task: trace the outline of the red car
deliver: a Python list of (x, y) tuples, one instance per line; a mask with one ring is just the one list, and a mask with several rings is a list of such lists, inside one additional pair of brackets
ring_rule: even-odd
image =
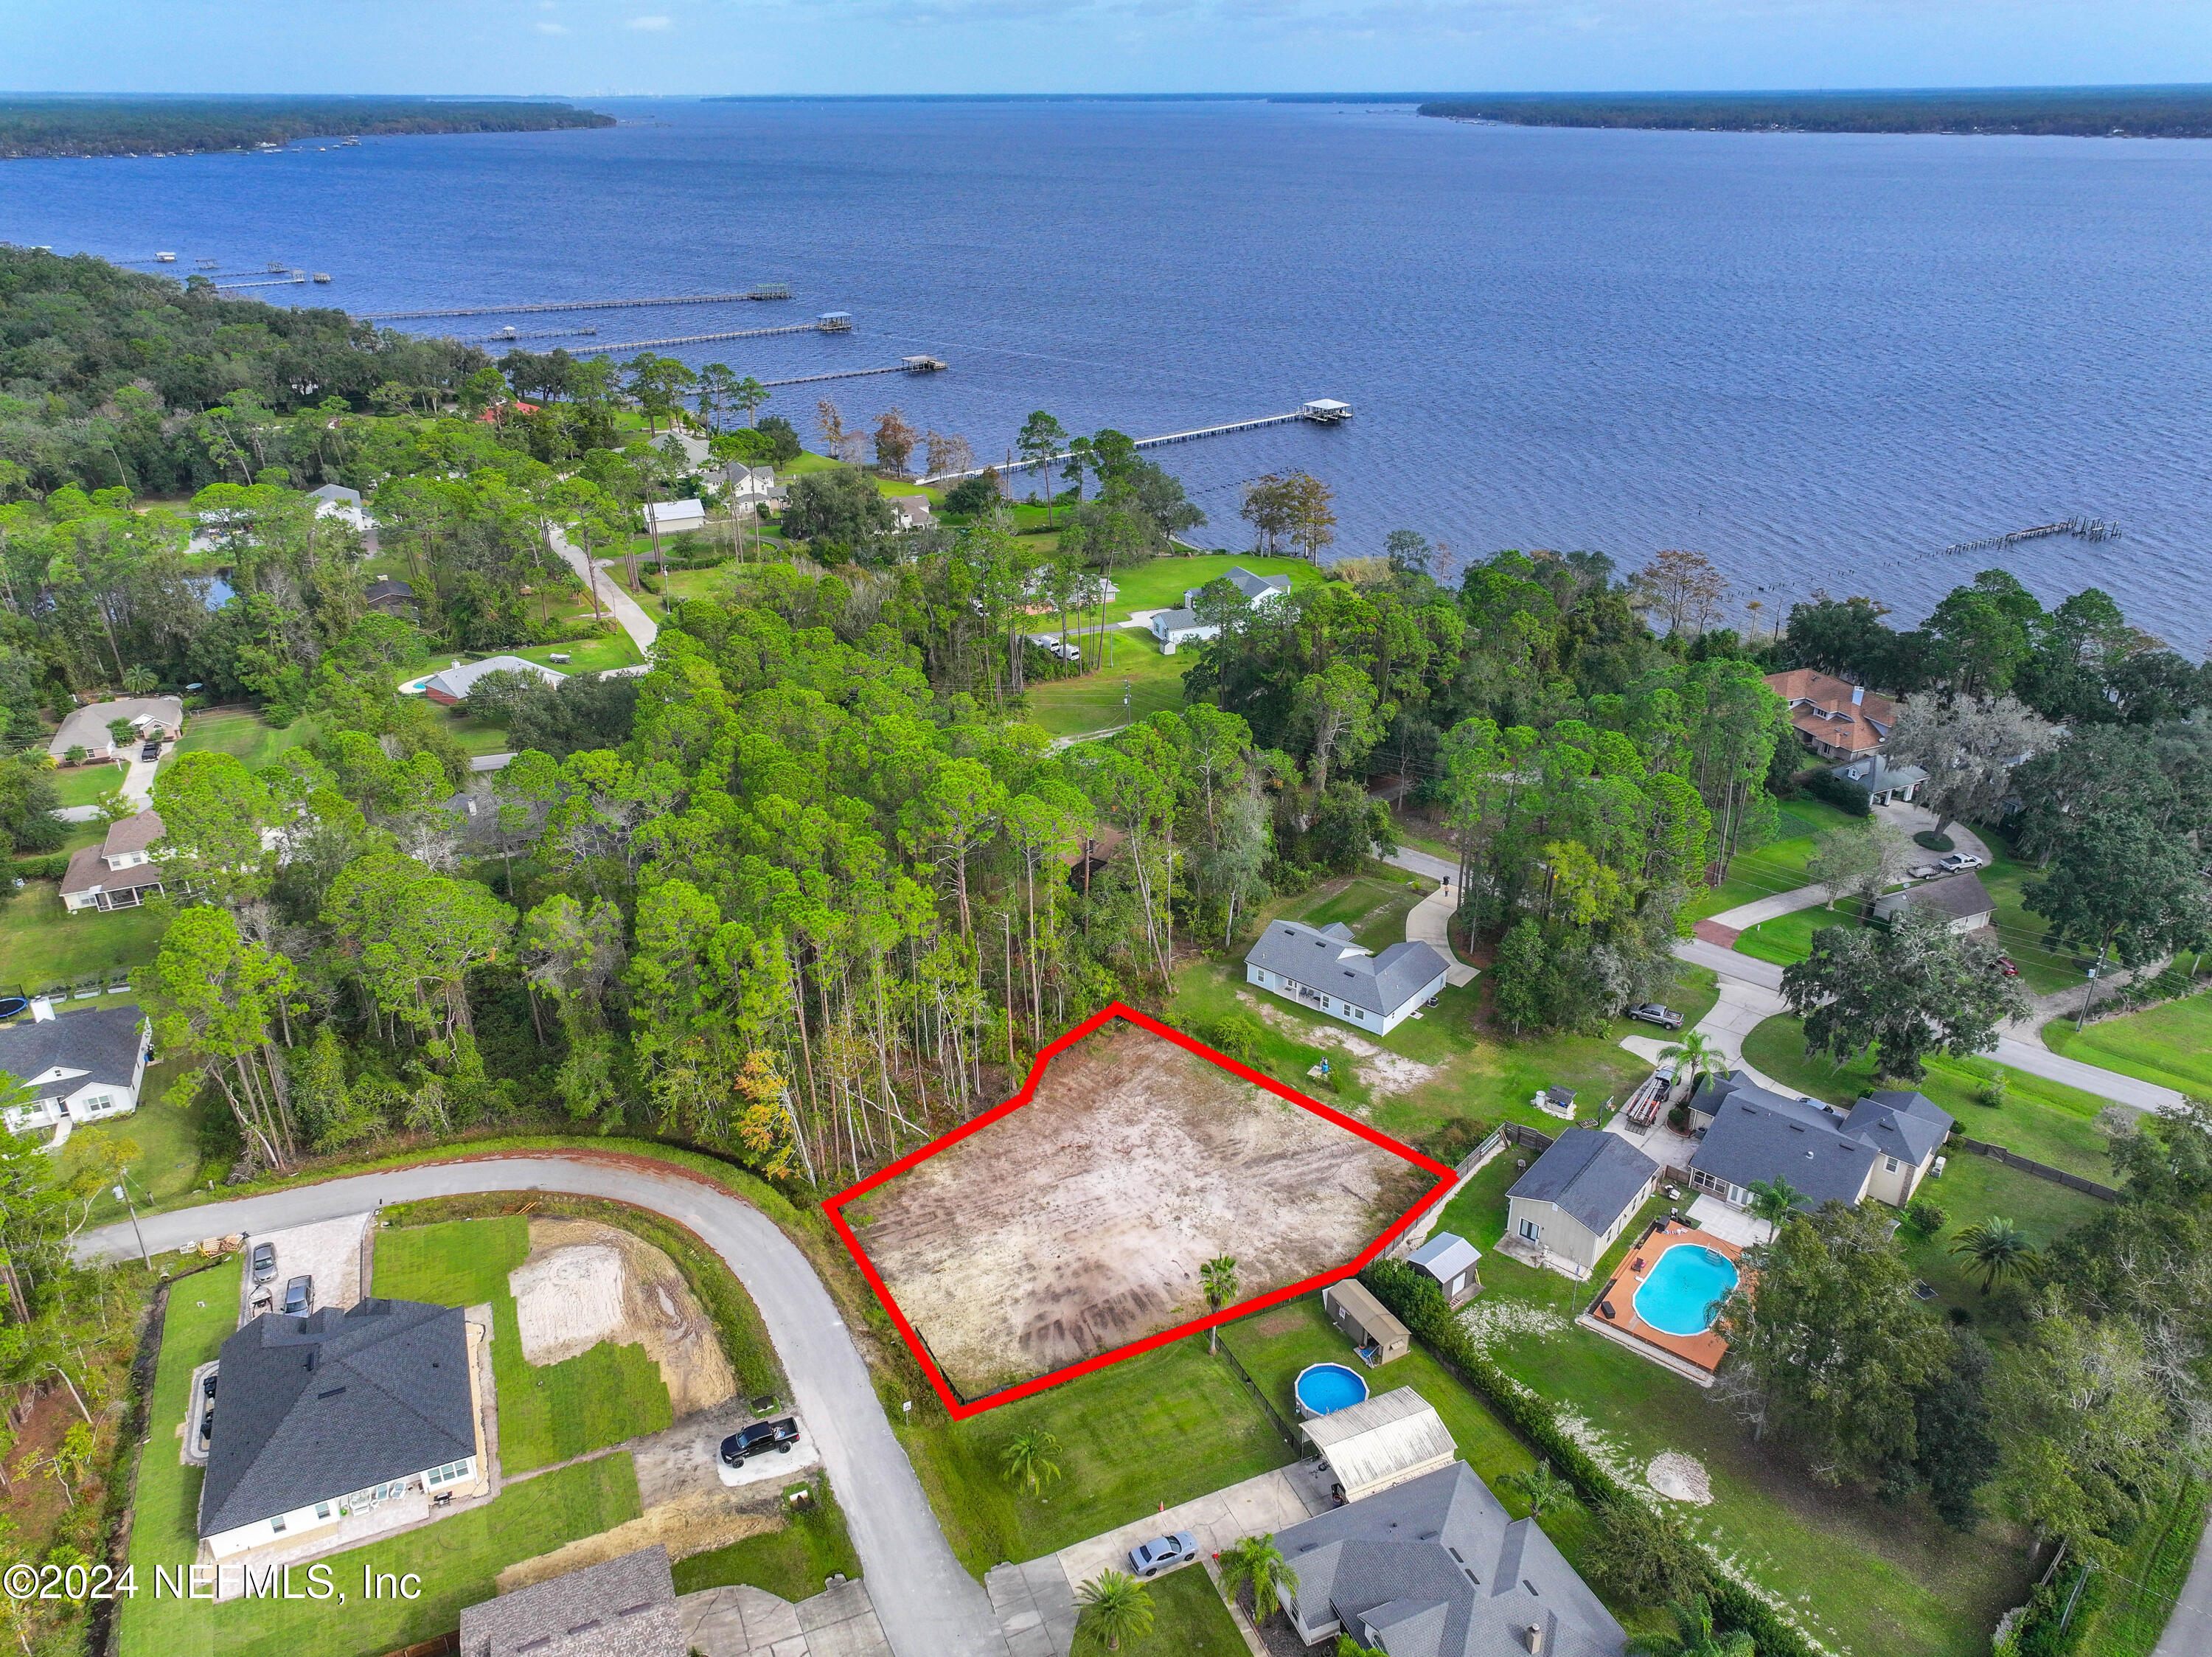
[(1996, 966), (2002, 975), (2009, 978), (2019, 977), (2019, 969), (2016, 964), (2008, 957), (2001, 956), (1996, 959)]

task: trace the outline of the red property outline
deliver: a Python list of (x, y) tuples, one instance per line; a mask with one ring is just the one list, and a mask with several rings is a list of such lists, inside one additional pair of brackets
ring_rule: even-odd
[[(1004, 1102), (825, 1201), (824, 1210), (952, 1418), (959, 1421), (1056, 1386), (1146, 1351), (1357, 1274), (1398, 1238), (1420, 1213), (1441, 1197), (1455, 1178), (1455, 1171), (1369, 1126), (1287, 1087), (1117, 1001), (1062, 1035), (1037, 1055), (1019, 1092)], [(958, 1398), (873, 1264), (843, 1214), (845, 1205), (1031, 1101), (1050, 1060), (1114, 1018), (1125, 1020), (1438, 1176), (1438, 1182), (1348, 1264), (1321, 1273), (967, 1403)]]

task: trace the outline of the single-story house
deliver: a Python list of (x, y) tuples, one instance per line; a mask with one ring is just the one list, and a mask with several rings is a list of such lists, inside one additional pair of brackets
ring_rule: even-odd
[(1405, 1355), (1410, 1349), (1410, 1331), (1354, 1276), (1325, 1287), (1322, 1292), (1322, 1307), (1332, 1325), (1352, 1342), (1364, 1361), (1372, 1368)]
[(1622, 1136), (1595, 1130), (1572, 1127), (1565, 1130), (1509, 1190), (1507, 1239), (1517, 1246), (1543, 1252), (1548, 1262), (1569, 1264), (1577, 1276), (1587, 1277), (1652, 1192), (1661, 1175), (1662, 1167)]
[(677, 532), (699, 529), (704, 526), (706, 516), (705, 503), (694, 497), (666, 502), (647, 503), (644, 508), (648, 524), (653, 529)]
[(110, 825), (100, 845), (82, 847), (72, 855), (60, 886), (60, 897), (67, 913), (89, 910), (103, 911), (138, 906), (165, 891), (161, 867), (152, 850), (166, 833), (159, 814), (149, 809)]
[(1449, 1233), (1439, 1233), (1407, 1257), (1406, 1264), (1436, 1281), (1449, 1304), (1455, 1307), (1481, 1291), (1478, 1269), (1481, 1252), (1461, 1236)]
[(1995, 902), (1976, 874), (1969, 870), (1936, 879), (1877, 899), (1872, 911), (1875, 920), (1887, 923), (1908, 908), (1931, 911), (1942, 917), (1952, 934), (1961, 935), (1992, 924)]
[(31, 1103), (6, 1108), (4, 1118), (8, 1130), (17, 1133), (51, 1126), (65, 1119), (78, 1124), (105, 1122), (137, 1110), (146, 1066), (152, 1056), (152, 1026), (137, 1004), (57, 1015), (50, 1001), (40, 997), (30, 1003), (30, 1020), (0, 1029), (0, 1071), (34, 1091)]
[(1812, 669), (1798, 669), (1765, 676), (1764, 682), (1788, 704), (1790, 722), (1808, 747), (1830, 761), (1849, 761), (1870, 754), (1887, 740), (1895, 721), (1895, 705), (1891, 700), (1839, 678)]
[(1689, 1101), (1692, 1124), (1704, 1128), (1702, 1141), (1690, 1160), (1692, 1186), (1739, 1209), (1748, 1205), (1750, 1185), (1781, 1179), (1801, 1194), (1802, 1206), (1812, 1209), (1832, 1199), (1854, 1205), (1871, 1197), (1900, 1209), (1907, 1204), (1956, 1124), (1950, 1115), (1917, 1092), (1885, 1091), (1864, 1095), (1847, 1114), (1812, 1100), (1796, 1100), (1760, 1086), (1739, 1071), (1726, 1077), (1706, 1079)]
[[(1205, 641), (1218, 636), (1219, 626), (1200, 622), (1195, 614), (1195, 606), (1202, 587), (1185, 589), (1182, 606), (1155, 612), (1149, 624), (1165, 655), (1173, 655), (1178, 643), (1190, 640)], [(1220, 579), (1228, 581), (1255, 610), (1279, 603), (1291, 590), (1289, 577), (1281, 575), (1259, 576), (1239, 566), (1230, 569)]]
[(1163, 655), (1174, 655), (1181, 643), (1192, 641), (1202, 642), (1217, 637), (1220, 631), (1218, 625), (1201, 623), (1188, 606), (1154, 612), (1147, 624), (1160, 644)]
[(538, 675), (548, 684), (557, 687), (568, 675), (512, 655), (500, 655), (465, 665), (457, 664), (423, 680), (423, 691), (428, 700), (442, 706), (457, 706), (466, 700), (471, 686), (478, 679), (494, 672), (522, 672)]
[(1883, 754), (1877, 753), (1829, 768), (1832, 777), (1857, 783), (1868, 789), (1871, 803), (1877, 806), (1913, 800), (1919, 787), (1929, 780), (1929, 774), (1919, 766), (1892, 765)]
[(887, 503), (897, 521), (896, 527), (900, 530), (912, 530), (929, 527), (934, 522), (927, 499), (921, 495), (905, 496), (887, 496)]
[(1347, 1502), (1356, 1502), (1450, 1465), (1456, 1456), (1456, 1446), (1433, 1406), (1414, 1389), (1407, 1386), (1322, 1416), (1310, 1416), (1300, 1423), (1301, 1435), (1311, 1442)]
[[(48, 746), (48, 752), (57, 762), (65, 758), (70, 747), (81, 747), (92, 758), (112, 758), (119, 754), (135, 759), (139, 745), (150, 737), (171, 738), (181, 733), (185, 718), (180, 698), (173, 696), (124, 698), (75, 708), (66, 716)], [(119, 748), (109, 729), (110, 722), (118, 720), (129, 723), (134, 734)]]
[(198, 1514), (202, 1545), (218, 1560), (253, 1547), (336, 1527), (349, 1513), (410, 1493), (489, 1495), (472, 1347), (484, 1333), (467, 1324), (463, 1308), (372, 1297), (346, 1309), (328, 1307), (303, 1317), (263, 1313), (224, 1340), (219, 1356), (220, 1393)]
[(1388, 1033), (1444, 988), (1449, 963), (1428, 942), (1410, 941), (1394, 943), (1376, 956), (1354, 942), (1350, 929), (1340, 923), (1319, 929), (1297, 922), (1276, 921), (1266, 929), (1246, 958), (1248, 982), (1288, 1000), (1371, 1033)]
[(416, 597), (411, 584), (403, 580), (384, 578), (372, 583), (365, 589), (364, 600), (369, 607), (403, 619), (412, 617), (416, 608)]
[(1456, 1460), (1376, 1496), (1339, 1508), (1275, 1533), (1274, 1542), (1297, 1575), (1297, 1587), (1279, 1593), (1299, 1639), (1310, 1647), (1343, 1634), (1368, 1648), (1423, 1657), (1621, 1657), (1627, 1634), (1531, 1518), (1515, 1519), (1467, 1464)]
[(461, 1610), (459, 1657), (685, 1657), (690, 1648), (676, 1601), (666, 1546), (655, 1545), (507, 1593)]
[(362, 507), (362, 496), (360, 491), (333, 484), (326, 484), (308, 493), (316, 502), (316, 515), (337, 516), (357, 528), (367, 529), (367, 520)]

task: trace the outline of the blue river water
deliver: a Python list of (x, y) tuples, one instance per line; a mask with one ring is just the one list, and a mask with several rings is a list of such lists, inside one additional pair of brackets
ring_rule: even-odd
[[(965, 435), (983, 458), (1003, 454), (1029, 410), (1142, 436), (1283, 411), (1318, 396), (1354, 405), (1346, 427), (1284, 426), (1160, 451), (1213, 520), (1199, 538), (1238, 546), (1237, 484), (1271, 469), (1308, 468), (1336, 489), (1340, 553), (1374, 551), (1391, 528), (1414, 527), (1466, 557), (1505, 546), (1603, 549), (1630, 569), (1669, 545), (1702, 549), (1731, 577), (1736, 619), (1769, 625), (1813, 589), (1869, 594), (1917, 622), (1942, 590), (1995, 563), (2012, 568), (2048, 601), (2094, 582), (2178, 648), (2201, 655), (2212, 624), (2204, 557), (2211, 520), (2212, 143), (1601, 132), (1462, 125), (1392, 109), (1289, 104), (605, 101), (625, 125), (600, 131), (309, 143), (277, 155), (0, 165), (0, 238), (132, 259), (164, 249), (247, 273), (271, 260), (333, 275), (329, 288), (246, 290), (368, 311), (793, 286), (793, 302), (494, 316), (404, 325), (461, 334), (594, 326), (597, 335), (532, 344), (618, 343), (853, 313), (854, 330), (668, 349), (770, 379), (935, 353), (951, 371), (790, 387), (770, 404), (811, 435), (816, 397), (833, 397), (850, 423), (896, 403), (914, 425)], [(2119, 541), (2056, 538), (1948, 556), (1947, 545), (2080, 515), (2118, 521)]]

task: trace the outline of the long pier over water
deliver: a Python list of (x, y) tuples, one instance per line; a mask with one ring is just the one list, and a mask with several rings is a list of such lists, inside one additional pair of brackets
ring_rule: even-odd
[(382, 321), (450, 317), (498, 315), (599, 308), (618, 308), (734, 302), (768, 295), (745, 292), (590, 301), (578, 301), (422, 310), (405, 312), (362, 314), (356, 320)]
[[(1321, 399), (1309, 401), (1296, 411), (1133, 440), (1133, 447), (1140, 450), (1302, 421), (1332, 426), (1352, 417), (1352, 406), (1333, 399)], [(1048, 455), (1013, 461), (1010, 466), (995, 469), (1006, 475), (1054, 466), (1069, 458), (1070, 451), (1064, 450)], [(988, 467), (980, 467), (933, 475), (918, 479), (921, 484), (933, 486), (978, 475)]]

